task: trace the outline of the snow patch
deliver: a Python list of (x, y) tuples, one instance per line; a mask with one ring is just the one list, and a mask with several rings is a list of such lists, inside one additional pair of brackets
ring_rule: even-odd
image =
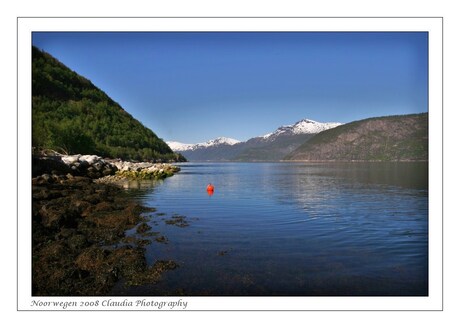
[(240, 141), (238, 140), (226, 137), (218, 137), (218, 138), (210, 140), (205, 142), (194, 144), (187, 144), (174, 141), (168, 141), (166, 142), (170, 148), (174, 151), (186, 151), (199, 149), (213, 147), (221, 145), (234, 145), (240, 143)]
[(296, 124), (281, 126), (275, 131), (271, 133), (262, 136), (260, 137), (264, 139), (268, 139), (272, 137), (276, 137), (280, 135), (289, 135), (312, 134), (316, 134), (323, 131), (342, 125), (342, 123), (331, 122), (327, 123), (322, 123), (307, 119), (302, 120), (295, 123)]

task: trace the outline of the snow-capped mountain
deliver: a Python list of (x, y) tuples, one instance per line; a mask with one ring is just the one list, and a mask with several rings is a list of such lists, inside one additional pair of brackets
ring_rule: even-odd
[(206, 141), (208, 142), (200, 143), (196, 144), (197, 147), (211, 147), (225, 144), (230, 145), (234, 145), (238, 143), (240, 143), (241, 142), (235, 139), (224, 137), (219, 137), (217, 138), (212, 140)]
[(174, 141), (167, 141), (168, 146), (174, 151), (178, 151), (180, 152), (187, 151), (191, 151), (205, 148), (214, 147), (222, 145), (234, 145), (239, 143), (241, 142), (235, 139), (224, 137), (218, 137), (218, 138), (210, 140), (205, 142), (194, 144), (187, 144)]
[(171, 149), (172, 150), (176, 152), (186, 151), (191, 149), (194, 145), (195, 144), (187, 144), (174, 141), (168, 141), (166, 142)]
[(263, 139), (269, 139), (283, 135), (287, 136), (289, 135), (312, 134), (316, 134), (323, 131), (337, 127), (343, 123), (322, 123), (307, 119), (302, 120), (295, 123), (296, 124), (282, 126), (273, 132), (262, 136)]

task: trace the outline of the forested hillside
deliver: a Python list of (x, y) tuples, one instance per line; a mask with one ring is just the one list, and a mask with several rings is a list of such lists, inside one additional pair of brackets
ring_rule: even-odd
[(177, 161), (185, 159), (181, 156), (174, 153), (165, 142), (135, 119), (101, 90), (95, 86), (87, 79), (72, 71), (50, 55), (33, 46), (32, 54), (32, 145), (37, 149), (45, 148), (67, 153), (95, 154), (108, 157), (137, 160)]

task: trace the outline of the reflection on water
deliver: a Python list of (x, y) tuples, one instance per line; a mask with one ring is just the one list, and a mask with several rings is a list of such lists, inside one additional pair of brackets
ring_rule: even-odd
[(128, 180), (123, 180), (118, 184), (124, 189), (130, 190), (141, 189), (150, 189), (159, 185), (164, 182), (162, 181), (164, 180), (134, 180), (126, 179)]
[[(335, 163), (331, 164), (279, 163), (182, 164), (182, 171), (154, 188), (135, 193), (133, 197), (142, 198), (148, 206), (158, 208), (149, 223), (157, 231), (168, 238), (168, 244), (151, 243), (147, 252), (150, 264), (159, 259), (174, 259), (181, 267), (168, 273), (163, 281), (157, 285), (115, 289), (114, 294), (171, 295), (181, 294), (190, 295), (428, 295), (428, 212), (427, 163)], [(164, 223), (166, 219), (183, 215), (188, 225), (182, 228)], [(210, 195), (205, 187), (211, 182), (216, 190)]]
[(324, 164), (320, 166), (323, 172), (319, 172), (320, 175), (332, 176), (345, 179), (351, 182), (366, 184), (378, 184), (391, 185), (405, 188), (426, 190), (428, 187), (428, 164), (424, 162), (403, 162), (399, 163), (395, 162), (382, 163), (378, 162), (362, 163), (356, 163)]

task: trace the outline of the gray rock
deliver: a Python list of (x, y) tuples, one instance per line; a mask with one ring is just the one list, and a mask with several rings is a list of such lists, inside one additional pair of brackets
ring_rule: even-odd
[(101, 161), (101, 157), (100, 157), (96, 155), (84, 155), (79, 158), (79, 161), (85, 161), (89, 163), (91, 165), (99, 161)]
[(79, 159), (81, 155), (79, 154), (77, 155), (72, 155), (62, 156), (61, 159), (65, 164), (70, 165), (75, 163), (78, 162)]

